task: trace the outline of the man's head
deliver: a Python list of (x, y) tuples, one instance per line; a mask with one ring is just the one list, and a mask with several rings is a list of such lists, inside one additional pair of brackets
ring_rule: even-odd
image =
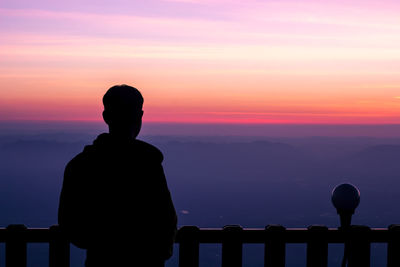
[(128, 137), (132, 137), (136, 138), (140, 131), (141, 127), (143, 113), (142, 109), (143, 105), (143, 98), (140, 92), (136, 88), (126, 85), (117, 85), (110, 88), (103, 97), (103, 102), (104, 108), (103, 115), (104, 121), (109, 125), (110, 134), (123, 138)]

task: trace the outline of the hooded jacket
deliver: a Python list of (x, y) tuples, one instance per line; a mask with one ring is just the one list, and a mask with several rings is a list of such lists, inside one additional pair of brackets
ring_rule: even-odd
[(68, 163), (65, 169), (63, 185), (60, 198), (58, 219), (60, 227), (64, 230), (72, 243), (80, 248), (87, 249), (87, 255), (86, 266), (104, 266), (117, 263), (125, 265), (130, 262), (135, 262), (144, 258), (164, 261), (172, 255), (172, 247), (176, 231), (177, 219), (176, 214), (167, 185), (162, 165), (163, 155), (157, 148), (145, 142), (134, 139), (127, 141), (121, 141), (114, 138), (109, 134), (104, 133), (98, 136), (96, 140)]

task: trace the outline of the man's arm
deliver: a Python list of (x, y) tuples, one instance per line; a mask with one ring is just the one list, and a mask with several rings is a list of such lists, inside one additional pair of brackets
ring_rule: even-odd
[(60, 196), (58, 215), (58, 222), (61, 228), (66, 234), (69, 241), (79, 248), (87, 248), (87, 238), (88, 232), (84, 230), (87, 229), (87, 221), (85, 211), (86, 204), (83, 197), (82, 178), (82, 171), (74, 161), (73, 159), (65, 168), (63, 184)]
[(168, 188), (163, 168), (160, 163), (159, 172), (159, 176), (161, 184), (160, 187), (160, 203), (162, 203), (162, 207), (161, 212), (163, 220), (164, 225), (163, 226), (164, 231), (163, 235), (163, 239), (165, 242), (165, 248), (166, 254), (164, 255), (165, 259), (169, 259), (172, 255), (173, 251), (173, 246), (177, 230), (177, 217), (176, 212), (171, 196), (170, 192)]

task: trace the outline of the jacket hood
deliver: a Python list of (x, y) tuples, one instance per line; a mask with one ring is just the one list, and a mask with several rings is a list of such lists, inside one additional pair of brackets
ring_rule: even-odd
[(137, 139), (133, 139), (123, 140), (117, 139), (108, 133), (102, 133), (94, 140), (92, 145), (85, 146), (83, 153), (89, 153), (93, 152), (97, 153), (102, 151), (113, 152), (121, 152), (136, 151), (145, 157), (153, 157), (157, 158), (160, 162), (163, 160), (163, 156), (159, 149), (150, 144), (143, 141)]

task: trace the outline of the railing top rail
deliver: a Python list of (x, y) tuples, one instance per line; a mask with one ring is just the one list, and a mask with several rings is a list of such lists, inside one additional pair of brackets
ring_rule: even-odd
[[(324, 226), (317, 226), (306, 228), (286, 228), (279, 226), (273, 229), (265, 228), (243, 228), (236, 226), (237, 232), (227, 231), (229, 227), (221, 228), (199, 228), (195, 226), (184, 226), (179, 229), (177, 235), (176, 242), (180, 243), (187, 239), (194, 240), (200, 243), (222, 243), (229, 236), (235, 235), (235, 237), (243, 243), (264, 243), (268, 240), (277, 238), (286, 243), (306, 243), (316, 238), (325, 240), (329, 243), (344, 243), (350, 237), (359, 236), (373, 243), (388, 243), (393, 237), (394, 230), (399, 233), (400, 226), (396, 226), (387, 228), (371, 228), (364, 226), (354, 226), (348, 230), (344, 230), (336, 228), (328, 228)], [(22, 233), (23, 239), (27, 242), (39, 243), (44, 242), (49, 242), (53, 237), (58, 228), (56, 225), (50, 228), (27, 228), (21, 227), (16, 230), (9, 227), (5, 228), (0, 228), (0, 242), (5, 242), (9, 239), (14, 237), (15, 231)]]
[[(326, 231), (319, 231), (317, 232), (313, 231), (309, 228), (284, 228), (280, 231), (271, 231), (261, 228), (243, 228), (240, 233), (236, 233), (238, 239), (243, 243), (264, 243), (269, 239), (277, 238), (286, 243), (306, 243), (312, 239), (318, 238), (326, 240), (329, 243), (343, 243), (350, 237), (357, 235), (362, 235), (362, 237), (367, 239), (371, 242), (376, 243), (385, 243), (389, 241), (391, 237), (391, 234), (388, 228), (373, 228), (363, 227), (354, 227), (350, 230), (346, 231), (336, 228), (326, 228)], [(196, 235), (199, 243), (222, 243), (225, 239), (227, 235), (222, 228), (199, 228)], [(187, 233), (184, 232), (182, 227), (178, 233), (176, 242), (181, 243)]]

